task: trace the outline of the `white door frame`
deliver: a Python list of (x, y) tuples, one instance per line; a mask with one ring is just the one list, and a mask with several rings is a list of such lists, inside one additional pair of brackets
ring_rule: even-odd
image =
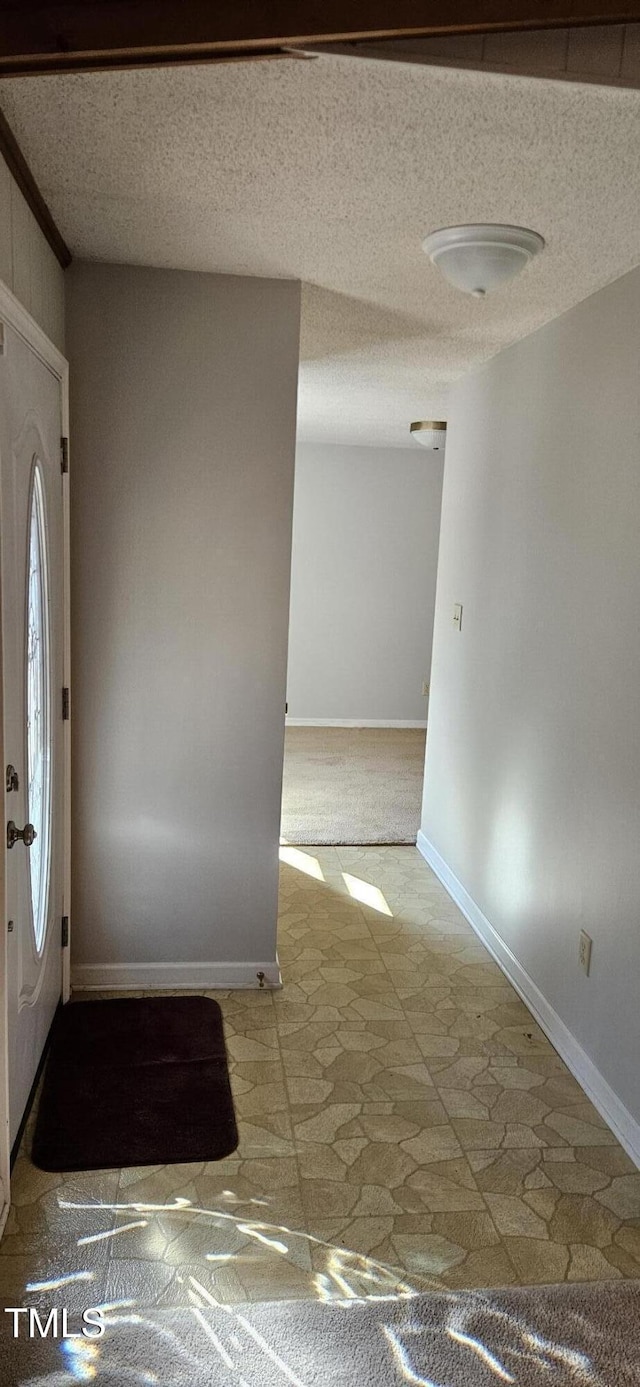
[[(62, 435), (68, 438), (69, 429), (68, 362), (6, 285), (0, 280), (0, 351), (7, 350), (2, 327), (7, 325), (20, 336), (60, 382)], [(10, 1184), (9, 1085), (8, 1029), (7, 1022), (7, 952), (5, 854), (4, 849), (0, 854), (0, 1117), (0, 1177), (5, 1195), (8, 1199)], [(64, 646), (63, 655), (64, 685), (70, 688), (70, 542), (69, 473), (63, 475), (64, 576)], [(64, 722), (64, 835), (63, 914), (70, 919), (70, 860), (71, 756), (70, 722)], [(62, 1000), (68, 1001), (70, 993), (70, 943), (62, 952)], [(6, 761), (4, 738), (3, 678), (0, 676), (0, 766), (3, 781)], [(0, 1212), (0, 1235), (7, 1217), (9, 1205), (6, 1201)], [(0, 511), (0, 544), (2, 529), (2, 517)], [(2, 657), (0, 628), (0, 662)], [(4, 836), (5, 826), (3, 818), (2, 831)]]

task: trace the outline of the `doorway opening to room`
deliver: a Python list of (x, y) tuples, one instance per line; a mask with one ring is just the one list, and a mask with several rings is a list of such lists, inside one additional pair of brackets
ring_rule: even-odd
[(373, 426), (354, 418), (351, 441), (299, 442), (296, 452), (289, 643), (281, 835), (283, 847), (306, 845), (414, 844), (420, 824), (444, 454), (416, 447), (407, 428)]

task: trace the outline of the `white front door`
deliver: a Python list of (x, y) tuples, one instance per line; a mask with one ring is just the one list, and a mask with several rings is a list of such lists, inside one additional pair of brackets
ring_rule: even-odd
[(15, 330), (4, 324), (4, 352), (0, 357), (0, 479), (2, 630), (4, 704), (6, 875), (7, 1003), (10, 1142), (15, 1140), (61, 992), (61, 928), (64, 881), (64, 746), (62, 714), (64, 616), (64, 554), (63, 487), (60, 456), (61, 424), (61, 383)]

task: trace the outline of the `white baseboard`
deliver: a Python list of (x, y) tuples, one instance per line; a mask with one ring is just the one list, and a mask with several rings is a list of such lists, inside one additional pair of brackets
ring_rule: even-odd
[(143, 963), (96, 965), (78, 965), (72, 968), (72, 987), (77, 990), (116, 990), (123, 991), (179, 989), (197, 990), (258, 989), (260, 985), (259, 974), (264, 974), (264, 986), (271, 989), (282, 987), (282, 980), (279, 965), (277, 961), (248, 963), (238, 962), (217, 963), (207, 962), (161, 964)]
[(421, 830), (416, 841), (418, 849), (496, 962), (526, 1004), (556, 1050), (635, 1164), (640, 1168), (640, 1123), (633, 1117), (536, 984)]
[(329, 719), (297, 718), (287, 716), (285, 722), (287, 727), (333, 727), (356, 728), (388, 728), (411, 729), (426, 729), (427, 725), (426, 720), (384, 720), (378, 719), (374, 720), (354, 719)]

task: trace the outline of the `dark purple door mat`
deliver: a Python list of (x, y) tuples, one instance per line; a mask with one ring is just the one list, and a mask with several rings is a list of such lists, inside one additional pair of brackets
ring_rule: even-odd
[(46, 1171), (70, 1171), (219, 1160), (237, 1148), (238, 1136), (230, 1085), (221, 1010), (217, 1002), (201, 996), (130, 998), (72, 1003), (60, 1009), (54, 1025), (35, 1128), (32, 1153), (33, 1164)]

